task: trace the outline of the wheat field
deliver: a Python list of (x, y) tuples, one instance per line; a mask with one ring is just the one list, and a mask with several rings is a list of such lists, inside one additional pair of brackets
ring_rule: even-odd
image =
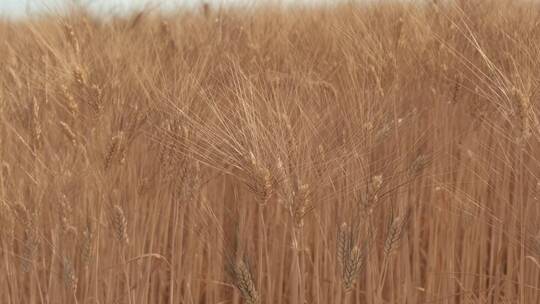
[(467, 303), (540, 303), (540, 4), (528, 1), (485, 0), (481, 1), (382, 2), (286, 8), (275, 5), (220, 8), (204, 5), (194, 10), (160, 13), (149, 10), (123, 17), (101, 18), (79, 8), (64, 14), (0, 21), (0, 303), (184, 303), (188, 304)]

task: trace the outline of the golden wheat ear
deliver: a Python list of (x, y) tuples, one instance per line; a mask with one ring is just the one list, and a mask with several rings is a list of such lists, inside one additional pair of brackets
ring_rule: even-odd
[(259, 295), (255, 283), (253, 279), (252, 273), (248, 263), (243, 259), (236, 261), (227, 261), (227, 271), (232, 278), (232, 284), (236, 287), (247, 304), (259, 304), (260, 302)]
[(91, 259), (92, 255), (94, 236), (94, 229), (91, 221), (88, 215), (86, 226), (82, 234), (82, 238), (80, 241), (80, 257), (81, 261), (85, 268), (87, 268)]
[(127, 229), (127, 220), (124, 213), (122, 207), (118, 205), (114, 205), (112, 208), (110, 217), (111, 221), (111, 227), (113, 231), (115, 237), (118, 242), (123, 245), (127, 245), (129, 243), (129, 239)]
[(411, 213), (410, 208), (403, 214), (392, 218), (390, 223), (385, 241), (384, 248), (384, 252), (385, 256), (389, 256), (394, 253), (398, 246), (401, 238), (403, 234), (406, 229)]
[(355, 244), (356, 241), (354, 235), (350, 227), (344, 222), (338, 229), (337, 244), (337, 257), (340, 275), (343, 289), (346, 293), (350, 292), (353, 288), (360, 272), (364, 265), (368, 251), (368, 241), (362, 243), (361, 247)]
[(75, 294), (77, 290), (78, 279), (75, 273), (75, 270), (72, 263), (68, 258), (64, 256), (62, 262), (63, 277), (64, 283), (65, 284), (67, 288), (71, 290), (73, 294)]

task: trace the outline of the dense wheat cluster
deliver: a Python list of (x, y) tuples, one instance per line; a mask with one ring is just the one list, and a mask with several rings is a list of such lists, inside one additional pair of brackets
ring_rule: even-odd
[(540, 5), (528, 1), (479, 1), (349, 4), (330, 7), (281, 9), (274, 6), (220, 9), (209, 7), (160, 16), (149, 10), (132, 16), (103, 19), (77, 9), (65, 16), (38, 17), (0, 24), (0, 303), (246, 303), (250, 304), (409, 303), (540, 303)]

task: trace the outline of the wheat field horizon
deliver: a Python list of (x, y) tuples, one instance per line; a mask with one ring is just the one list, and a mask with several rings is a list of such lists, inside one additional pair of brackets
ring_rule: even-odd
[(540, 79), (540, 6), (533, 1), (458, 1), (345, 3), (329, 7), (202, 7), (168, 14), (145, 11), (104, 20), (77, 8), (65, 15), (0, 21), (0, 222), (0, 303), (154, 303), (219, 304), (487, 303), (540, 303)]

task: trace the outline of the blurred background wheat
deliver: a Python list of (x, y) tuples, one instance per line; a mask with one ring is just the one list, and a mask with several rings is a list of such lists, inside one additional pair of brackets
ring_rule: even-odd
[(284, 9), (274, 6), (217, 9), (209, 5), (162, 15), (149, 10), (105, 20), (78, 8), (66, 14), (0, 22), (0, 303), (248, 303), (252, 304), (357, 303), (540, 303), (540, 124), (538, 119), (540, 91), (540, 6), (533, 2), (488, 0), (484, 1), (378, 2)]

